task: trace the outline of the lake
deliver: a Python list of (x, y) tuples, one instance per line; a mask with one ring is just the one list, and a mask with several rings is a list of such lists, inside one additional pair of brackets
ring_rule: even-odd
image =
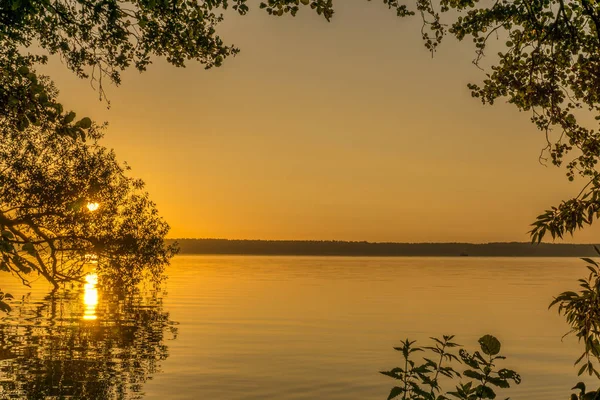
[(0, 321), (0, 398), (57, 398), (70, 395), (76, 398), (211, 399), (386, 399), (394, 380), (377, 373), (400, 365), (401, 355), (392, 349), (407, 337), (429, 345), (428, 337), (454, 333), (456, 341), (472, 351), (478, 349), (477, 338), (490, 332), (502, 341), (502, 353), (509, 358), (500, 365), (517, 370), (523, 376), (521, 385), (497, 393), (504, 398), (535, 400), (568, 398), (572, 386), (579, 381), (573, 363), (582, 351), (572, 337), (560, 340), (569, 328), (556, 311), (547, 309), (549, 303), (560, 291), (577, 289), (577, 279), (586, 275), (585, 263), (575, 258), (429, 258), (423, 257), (395, 258), (219, 256), (176, 256), (167, 272), (169, 277), (159, 292), (144, 290), (132, 297), (109, 288), (73, 285), (48, 298), (46, 285), (37, 282), (29, 291), (6, 274), (0, 275), (0, 287), (18, 297), (30, 291), (22, 306), (15, 301), (12, 314)]

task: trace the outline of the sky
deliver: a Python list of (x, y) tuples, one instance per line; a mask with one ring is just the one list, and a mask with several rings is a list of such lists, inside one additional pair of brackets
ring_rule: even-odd
[[(461, 242), (528, 241), (529, 224), (545, 209), (577, 194), (583, 182), (568, 183), (564, 170), (539, 164), (538, 157), (545, 140), (529, 120), (529, 115), (501, 102), (489, 107), (472, 98), (466, 84), (482, 80), (484, 73), (473, 65), (473, 44), (448, 37), (433, 59), (422, 45), (418, 18), (400, 19), (383, 4), (361, 0), (336, 1), (336, 14), (330, 23), (305, 8), (295, 17), (272, 17), (255, 7), (244, 18), (230, 13), (218, 30), (225, 41), (243, 50), (219, 68), (205, 70), (197, 63), (178, 69), (157, 58), (142, 75), (133, 69), (124, 73), (122, 86), (105, 88), (112, 107), (100, 100), (88, 81), (78, 79), (55, 58), (42, 71), (52, 77), (61, 91), (61, 102), (83, 116), (110, 123), (102, 143), (115, 150), (119, 158), (132, 166), (132, 175), (144, 179), (151, 197), (171, 227), (170, 237), (250, 239), (351, 240), (414, 242)], [(587, 228), (566, 241), (584, 243), (597, 241), (599, 229)]]

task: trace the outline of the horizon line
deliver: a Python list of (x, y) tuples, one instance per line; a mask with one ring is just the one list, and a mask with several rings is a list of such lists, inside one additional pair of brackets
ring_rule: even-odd
[(253, 241), (276, 242), (336, 242), (355, 243), (378, 244), (407, 244), (411, 245), (430, 244), (445, 244), (478, 245), (503, 244), (527, 244), (538, 245), (542, 244), (547, 245), (578, 245), (600, 246), (600, 243), (563, 243), (547, 242), (543, 241), (539, 243), (533, 243), (530, 241), (495, 241), (475, 243), (473, 242), (467, 242), (451, 241), (445, 242), (441, 241), (437, 242), (405, 242), (383, 241), (351, 240), (323, 239), (238, 239), (218, 238), (180, 237), (178, 238), (165, 238), (170, 241), (187, 240), (209, 240), (232, 241)]

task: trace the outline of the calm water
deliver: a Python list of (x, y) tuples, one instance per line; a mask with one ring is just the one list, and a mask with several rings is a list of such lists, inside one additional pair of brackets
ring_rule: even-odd
[[(575, 340), (560, 341), (568, 326), (555, 312), (546, 307), (557, 292), (576, 288), (576, 280), (586, 272), (582, 260), (562, 258), (382, 258), (178, 256), (168, 271), (169, 280), (159, 293), (148, 290), (132, 296), (106, 288), (70, 288), (47, 298), (44, 285), (35, 285), (22, 307), (16, 304), (11, 316), (0, 322), (0, 397), (58, 398), (65, 395), (80, 398), (211, 399), (385, 399), (394, 381), (376, 372), (400, 365), (400, 355), (391, 348), (407, 337), (417, 339), (423, 344), (432, 335), (455, 334), (458, 342), (474, 350), (478, 336), (491, 332), (502, 341), (506, 367), (518, 370), (524, 383), (503, 393), (514, 399), (568, 398), (570, 388), (578, 381), (573, 363), (580, 350)], [(0, 287), (16, 295), (24, 294), (23, 288), (6, 275), (0, 275)]]

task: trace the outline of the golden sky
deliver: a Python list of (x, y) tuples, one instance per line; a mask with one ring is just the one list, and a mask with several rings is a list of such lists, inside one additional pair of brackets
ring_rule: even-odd
[[(245, 17), (231, 15), (219, 29), (224, 39), (243, 50), (222, 67), (207, 71), (194, 63), (180, 70), (159, 59), (144, 73), (126, 72), (121, 86), (106, 88), (112, 106), (109, 111), (87, 81), (79, 80), (55, 59), (45, 70), (57, 82), (63, 103), (83, 116), (110, 123), (104, 143), (133, 167), (132, 174), (145, 180), (150, 194), (173, 229), (169, 237), (206, 237), (264, 239), (325, 239), (414, 242), (433, 241), (525, 241), (530, 222), (545, 208), (579, 192), (582, 182), (568, 183), (561, 169), (539, 165), (538, 156), (545, 140), (525, 115), (509, 105), (484, 106), (471, 97), (466, 85), (485, 76), (472, 63), (473, 45), (448, 38), (433, 60), (421, 43), (418, 18), (399, 19), (381, 3), (362, 0), (336, 1), (336, 13), (331, 24), (304, 9), (297, 17), (272, 18), (256, 7)], [(597, 242), (597, 229), (587, 229), (575, 235), (574, 242)]]

